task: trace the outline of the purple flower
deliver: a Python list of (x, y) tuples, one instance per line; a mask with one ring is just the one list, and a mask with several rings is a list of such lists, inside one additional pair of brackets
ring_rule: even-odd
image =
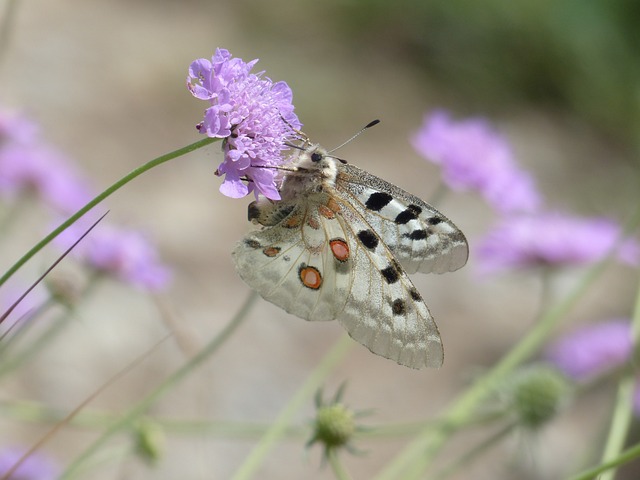
[(549, 347), (546, 353), (547, 358), (569, 377), (579, 381), (591, 378), (608, 370), (618, 367), (631, 360), (633, 350), (631, 328), (628, 320), (622, 319), (616, 319), (581, 328), (562, 337)]
[[(24, 461), (9, 478), (9, 480), (54, 480), (58, 475), (58, 470), (50, 459), (36, 452), (28, 456)], [(25, 452), (17, 447), (0, 448), (0, 477), (4, 478), (4, 476), (20, 459)]]
[(442, 168), (444, 182), (453, 190), (474, 190), (481, 194), (492, 207), (502, 213), (525, 212), (535, 211), (541, 205), (541, 198), (530, 175), (519, 169), (515, 163), (511, 149), (507, 141), (492, 128), (489, 123), (481, 119), (470, 119), (457, 122), (450, 119), (449, 114), (443, 111), (436, 111), (430, 115), (426, 115), (421, 129), (411, 137), (412, 144), (418, 153)]
[[(492, 273), (501, 270), (553, 265), (584, 265), (601, 260), (615, 248), (622, 235), (622, 228), (612, 220), (604, 218), (582, 218), (556, 212), (505, 217), (478, 243), (477, 251), (481, 272)], [(626, 264), (637, 265), (640, 255), (640, 248), (637, 242), (631, 239), (620, 242), (616, 251), (618, 259)]]
[[(119, 229), (109, 225), (100, 223), (74, 248), (73, 253), (98, 271), (112, 275), (125, 282), (150, 290), (159, 290), (167, 286), (170, 279), (170, 272), (168, 268), (160, 263), (157, 252), (150, 242), (138, 231)], [(71, 246), (87, 229), (84, 223), (76, 223), (57, 237), (56, 242), (65, 249)]]
[(84, 180), (65, 157), (51, 148), (40, 143), (36, 137), (37, 130), (34, 124), (23, 118), (0, 113), (0, 195), (11, 198), (24, 192), (32, 192), (39, 196), (45, 203), (64, 213), (71, 213), (83, 206), (92, 198), (90, 191)]
[(292, 91), (285, 82), (274, 82), (260, 74), (249, 73), (258, 60), (247, 63), (238, 58), (233, 58), (227, 50), (217, 49), (211, 61), (199, 58), (190, 65), (187, 86), (194, 97), (209, 102), (210, 107), (205, 110), (204, 119), (197, 127), (200, 132), (210, 137), (225, 138), (223, 145), (224, 159), (216, 173), (226, 177), (219, 190), (225, 195), (234, 198), (241, 198), (254, 191), (274, 200), (281, 199), (276, 184), (276, 169), (270, 168), (284, 163), (283, 151), (288, 150), (286, 143), (296, 138), (296, 130), (301, 127), (292, 104)]
[(0, 192), (8, 196), (14, 196), (20, 192), (31, 191), (35, 193), (47, 204), (64, 213), (71, 213), (76, 211), (87, 203), (92, 197), (88, 186), (71, 166), (66, 159), (52, 149), (40, 146), (29, 146), (16, 145), (5, 147), (0, 153)]

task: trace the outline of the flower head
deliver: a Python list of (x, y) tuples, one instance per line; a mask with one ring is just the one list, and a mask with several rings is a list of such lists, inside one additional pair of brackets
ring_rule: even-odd
[[(480, 241), (477, 249), (481, 270), (486, 273), (509, 269), (554, 265), (584, 265), (601, 260), (615, 248), (622, 235), (622, 228), (612, 220), (604, 218), (582, 218), (556, 212), (516, 216), (510, 216), (503, 219)], [(637, 242), (631, 240), (621, 241), (616, 250), (618, 260), (635, 266), (640, 258), (640, 248)]]
[(622, 319), (616, 319), (588, 326), (567, 334), (559, 339), (549, 347), (546, 353), (547, 358), (569, 377), (578, 380), (588, 379), (606, 371), (622, 365), (631, 359), (633, 349), (631, 331), (631, 327), (628, 320)]
[(216, 173), (226, 176), (219, 190), (231, 198), (241, 198), (253, 191), (273, 200), (281, 199), (276, 184), (276, 168), (267, 168), (283, 164), (283, 151), (288, 149), (285, 143), (295, 138), (296, 132), (301, 126), (292, 106), (292, 91), (285, 82), (273, 82), (259, 73), (250, 73), (257, 60), (246, 63), (238, 58), (233, 58), (227, 50), (217, 49), (211, 60), (199, 59), (190, 64), (187, 87), (196, 98), (207, 101), (210, 105), (205, 111), (204, 119), (197, 127), (200, 132), (210, 137), (223, 138), (224, 159)]
[[(159, 262), (157, 251), (144, 235), (137, 231), (118, 228), (104, 224), (100, 224), (89, 233), (74, 249), (73, 253), (84, 261), (90, 266), (98, 271), (111, 275), (130, 284), (151, 290), (158, 290), (166, 287), (170, 279), (170, 272), (168, 268)], [(58, 236), (56, 242), (64, 248), (70, 247), (87, 229), (76, 223)]]
[[(59, 475), (57, 469), (51, 460), (38, 453), (33, 453), (28, 456), (20, 465), (8, 478), (10, 480), (54, 480)], [(15, 447), (9, 447), (0, 449), (0, 477), (3, 478), (14, 466), (21, 458), (24, 454), (23, 450)]]
[(22, 192), (33, 192), (47, 204), (64, 213), (74, 212), (87, 203), (92, 197), (90, 190), (82, 177), (73, 167), (70, 161), (60, 153), (40, 142), (36, 136), (37, 128), (33, 123), (22, 117), (0, 113), (0, 196), (13, 197)]
[(570, 392), (570, 384), (565, 376), (551, 366), (534, 365), (522, 368), (512, 375), (502, 392), (504, 401), (508, 409), (514, 414), (519, 425), (529, 429), (537, 429), (550, 421), (565, 404)]
[(343, 448), (355, 453), (358, 452), (352, 444), (354, 435), (361, 429), (356, 423), (355, 419), (359, 414), (351, 410), (342, 403), (342, 398), (345, 388), (345, 384), (342, 384), (332, 399), (327, 402), (323, 399), (323, 395), (321, 389), (315, 395), (316, 417), (314, 421), (314, 430), (312, 438), (307, 443), (308, 448), (317, 442), (323, 446), (325, 459), (334, 452)]
[(541, 198), (530, 175), (516, 166), (510, 146), (507, 141), (483, 119), (470, 119), (457, 122), (450, 119), (447, 112), (437, 111), (425, 117), (423, 125), (419, 131), (412, 136), (411, 141), (417, 152), (443, 169), (443, 181), (451, 188), (457, 190), (474, 190), (481, 194), (492, 207), (502, 213), (529, 212), (536, 210), (541, 205)]

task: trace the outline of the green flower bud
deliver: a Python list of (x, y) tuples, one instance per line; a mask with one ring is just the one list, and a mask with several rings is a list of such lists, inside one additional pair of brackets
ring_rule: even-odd
[(565, 403), (570, 391), (570, 385), (566, 378), (558, 371), (546, 366), (536, 366), (519, 372), (510, 387), (508, 399), (518, 419), (519, 424), (530, 429), (537, 429), (553, 418)]
[(351, 440), (356, 428), (354, 417), (354, 413), (338, 402), (327, 406), (323, 406), (318, 409), (315, 421), (315, 432), (311, 443), (319, 442), (323, 444), (326, 449), (332, 449), (344, 446)]

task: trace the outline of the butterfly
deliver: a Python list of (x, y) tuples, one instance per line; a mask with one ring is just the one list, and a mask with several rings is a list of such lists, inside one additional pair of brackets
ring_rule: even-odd
[(280, 189), (281, 200), (277, 201), (261, 198), (248, 205), (249, 220), (261, 225), (261, 229), (248, 234), (234, 247), (233, 258), (240, 277), (266, 300), (303, 319), (311, 321), (338, 320), (352, 338), (376, 354), (411, 368), (440, 367), (443, 362), (443, 348), (438, 329), (425, 302), (409, 278), (408, 273), (443, 273), (457, 270), (467, 262), (468, 245), (464, 234), (446, 217), (421, 199), (339, 158), (332, 156), (323, 148), (309, 143), (286, 170)]

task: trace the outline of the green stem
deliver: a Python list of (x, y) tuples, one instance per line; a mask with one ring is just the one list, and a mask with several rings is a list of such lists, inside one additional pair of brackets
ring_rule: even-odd
[(295, 414), (303, 404), (311, 398), (329, 374), (342, 359), (354, 342), (347, 335), (343, 335), (317, 366), (279, 414), (271, 427), (258, 443), (233, 476), (233, 480), (245, 480), (250, 478), (260, 466), (271, 449), (280, 438), (289, 426)]
[(583, 295), (603, 270), (606, 263), (603, 261), (591, 268), (578, 285), (567, 297), (545, 313), (527, 335), (498, 363), (458, 398), (450, 408), (441, 417), (442, 421), (437, 428), (427, 428), (378, 475), (377, 480), (388, 480), (398, 478), (408, 479), (419, 478), (429, 465), (451, 434), (473, 421), (477, 406), (491, 393), (496, 385), (519, 365), (535, 353), (549, 336), (560, 319), (565, 316)]
[[(621, 380), (619, 384), (608, 437), (603, 452), (601, 461), (604, 465), (611, 460), (618, 457), (624, 446), (632, 418), (633, 402), (633, 397), (636, 380), (635, 375), (631, 374), (626, 374)], [(639, 288), (636, 298), (632, 320), (632, 337), (633, 345), (637, 348), (638, 342), (640, 335), (640, 290)], [(601, 480), (613, 480), (616, 474), (616, 469), (612, 468), (607, 471), (601, 476)]]
[(213, 138), (206, 138), (192, 144), (156, 158), (137, 168), (124, 177), (119, 180), (93, 199), (54, 230), (33, 247), (0, 277), (0, 286), (4, 284), (8, 279), (30, 259), (57, 236), (95, 206), (119, 189), (137, 177), (149, 170), (159, 165), (178, 157), (210, 144), (221, 139)]
[(621, 453), (616, 457), (591, 469), (582, 472), (569, 478), (569, 480), (591, 480), (604, 477), (599, 477), (600, 474), (614, 468), (628, 463), (640, 457), (640, 444), (636, 444)]
[(351, 480), (351, 477), (340, 460), (336, 449), (330, 449), (327, 453), (327, 458), (335, 476), (339, 480)]
[[(169, 433), (179, 435), (201, 435), (250, 440), (260, 438), (270, 429), (272, 424), (217, 420), (213, 421), (201, 420), (175, 419), (150, 416), (151, 419)], [(17, 421), (38, 424), (47, 424), (58, 423), (68, 415), (68, 411), (52, 407), (43, 403), (26, 400), (0, 400), (0, 411), (7, 417)], [(122, 416), (118, 413), (96, 409), (84, 409), (69, 421), (69, 426), (81, 429), (103, 429), (109, 427)], [(300, 440), (311, 435), (311, 428), (309, 424), (289, 427), (285, 433), (286, 438), (292, 440)]]
[(236, 315), (223, 330), (206, 345), (203, 349), (184, 365), (170, 376), (141, 401), (131, 408), (114, 423), (72, 463), (66, 469), (60, 476), (60, 480), (72, 478), (86, 461), (105, 444), (107, 440), (120, 431), (130, 427), (133, 422), (141, 415), (145, 413), (150, 407), (166, 394), (196, 368), (217, 351), (246, 318), (248, 313), (259, 296), (253, 290), (250, 295)]

